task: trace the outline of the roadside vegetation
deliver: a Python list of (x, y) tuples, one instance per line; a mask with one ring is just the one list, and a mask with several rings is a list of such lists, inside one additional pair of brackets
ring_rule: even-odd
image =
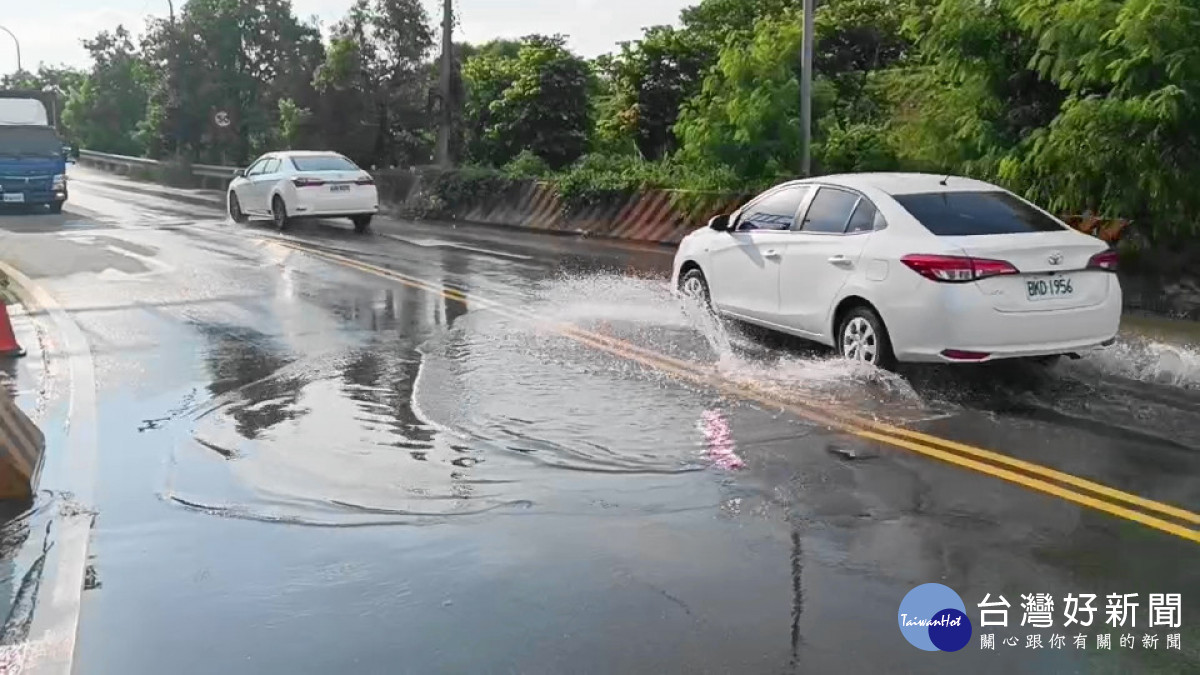
[[(816, 13), (813, 173), (898, 169), (964, 174), (1003, 184), (1061, 213), (1092, 213), (1130, 218), (1145, 237), (1173, 239), (1200, 233), (1200, 49), (1200, 0), (824, 0)], [(640, 40), (618, 45), (613, 53), (589, 60), (571, 52), (565, 36), (532, 35), (520, 40), (454, 45), (452, 154), (463, 170), (439, 180), (448, 193), (484, 193), (528, 177), (554, 180), (569, 208), (647, 187), (744, 192), (799, 174), (800, 160), (799, 100), (800, 0), (703, 0), (683, 11), (678, 26), (648, 27)], [(296, 17), (289, 0), (189, 0), (174, 22), (153, 19), (136, 40), (127, 27), (114, 27), (85, 42), (94, 59), (90, 72), (48, 67), (6, 78), (2, 85), (49, 87), (62, 93), (69, 132), (82, 148), (213, 163), (242, 163), (260, 152), (284, 147), (331, 148), (366, 166), (410, 168), (431, 164), (439, 108), (436, 27), (419, 0), (359, 0), (325, 38), (314, 22)], [(216, 110), (228, 111), (234, 124), (224, 131), (211, 122)]]

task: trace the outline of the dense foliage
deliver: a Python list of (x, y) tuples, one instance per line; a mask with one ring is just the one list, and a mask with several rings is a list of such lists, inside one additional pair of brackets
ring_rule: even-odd
[[(797, 174), (801, 155), (799, 126), (800, 0), (701, 0), (682, 12), (678, 26), (655, 26), (608, 55), (589, 61), (569, 51), (565, 36), (533, 36), (478, 45), (455, 44), (452, 95), (444, 102), (437, 93), (436, 31), (420, 0), (358, 0), (325, 39), (313, 24), (297, 19), (290, 0), (188, 0), (175, 22), (152, 20), (137, 42), (120, 26), (84, 42), (94, 61), (89, 73), (47, 68), (7, 77), (1, 84), (55, 89), (66, 102), (64, 120), (81, 146), (102, 150), (234, 163), (274, 147), (333, 147), (367, 166), (419, 166), (431, 163), (439, 105), (452, 106), (452, 150), (459, 165), (469, 165), (471, 190), (499, 189), (491, 179), (546, 178), (557, 180), (568, 204), (577, 206), (646, 186), (746, 191)], [(813, 171), (819, 172), (902, 169), (964, 174), (1000, 182), (1058, 210), (1133, 217), (1144, 233), (1160, 236), (1194, 235), (1200, 226), (1200, 53), (1192, 42), (1200, 30), (1200, 0), (823, 0), (816, 13)], [(221, 131), (211, 121), (215, 110), (229, 111), (234, 126)]]

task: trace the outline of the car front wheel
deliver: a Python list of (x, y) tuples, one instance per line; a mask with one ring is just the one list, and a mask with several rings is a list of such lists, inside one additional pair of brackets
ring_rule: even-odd
[(876, 312), (866, 306), (857, 306), (846, 312), (839, 323), (837, 345), (839, 354), (846, 359), (868, 363), (884, 369), (892, 369), (896, 363), (886, 328)]
[(280, 196), (276, 195), (272, 201), (272, 213), (273, 221), (277, 230), (281, 231), (285, 230), (289, 223), (289, 218), (284, 200)]
[(701, 270), (697, 268), (692, 268), (683, 274), (678, 282), (679, 286), (679, 291), (686, 297), (692, 298), (700, 303), (707, 308), (711, 308), (711, 298), (709, 289), (706, 278)]
[(230, 191), (228, 198), (228, 210), (230, 218), (233, 222), (241, 224), (246, 222), (247, 218), (240, 205), (240, 201), (235, 192)]

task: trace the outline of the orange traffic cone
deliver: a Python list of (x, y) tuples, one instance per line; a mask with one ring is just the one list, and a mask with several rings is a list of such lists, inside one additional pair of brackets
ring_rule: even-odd
[(20, 347), (16, 340), (7, 310), (7, 305), (0, 298), (0, 358), (11, 357), (20, 357), (25, 356), (25, 350)]

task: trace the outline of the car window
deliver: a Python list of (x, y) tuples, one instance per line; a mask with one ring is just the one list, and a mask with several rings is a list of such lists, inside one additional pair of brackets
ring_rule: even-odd
[(805, 232), (830, 233), (840, 234), (846, 232), (848, 222), (859, 199), (859, 195), (840, 189), (825, 187), (821, 187), (812, 201), (806, 213), (803, 221), (798, 229)]
[(277, 158), (272, 158), (266, 162), (262, 174), (272, 174), (277, 172), (279, 168), (280, 164), (280, 160)]
[(878, 218), (878, 211), (870, 201), (865, 198), (860, 198), (850, 218), (846, 233), (866, 232), (875, 230), (875, 224)]
[(737, 229), (741, 231), (770, 230), (786, 230), (790, 228), (798, 210), (810, 190), (807, 186), (788, 186), (769, 192), (744, 208), (739, 218)]
[(257, 175), (262, 173), (267, 161), (266, 159), (260, 159), (254, 163), (247, 169), (246, 174), (248, 176), (253, 175)]
[(1010, 193), (998, 191), (976, 192), (950, 192), (895, 195), (894, 199), (932, 233), (939, 236), (964, 236), (1058, 231), (1068, 228)]
[(359, 167), (346, 158), (336, 155), (316, 155), (312, 156), (291, 157), (292, 162), (299, 171), (359, 171)]

